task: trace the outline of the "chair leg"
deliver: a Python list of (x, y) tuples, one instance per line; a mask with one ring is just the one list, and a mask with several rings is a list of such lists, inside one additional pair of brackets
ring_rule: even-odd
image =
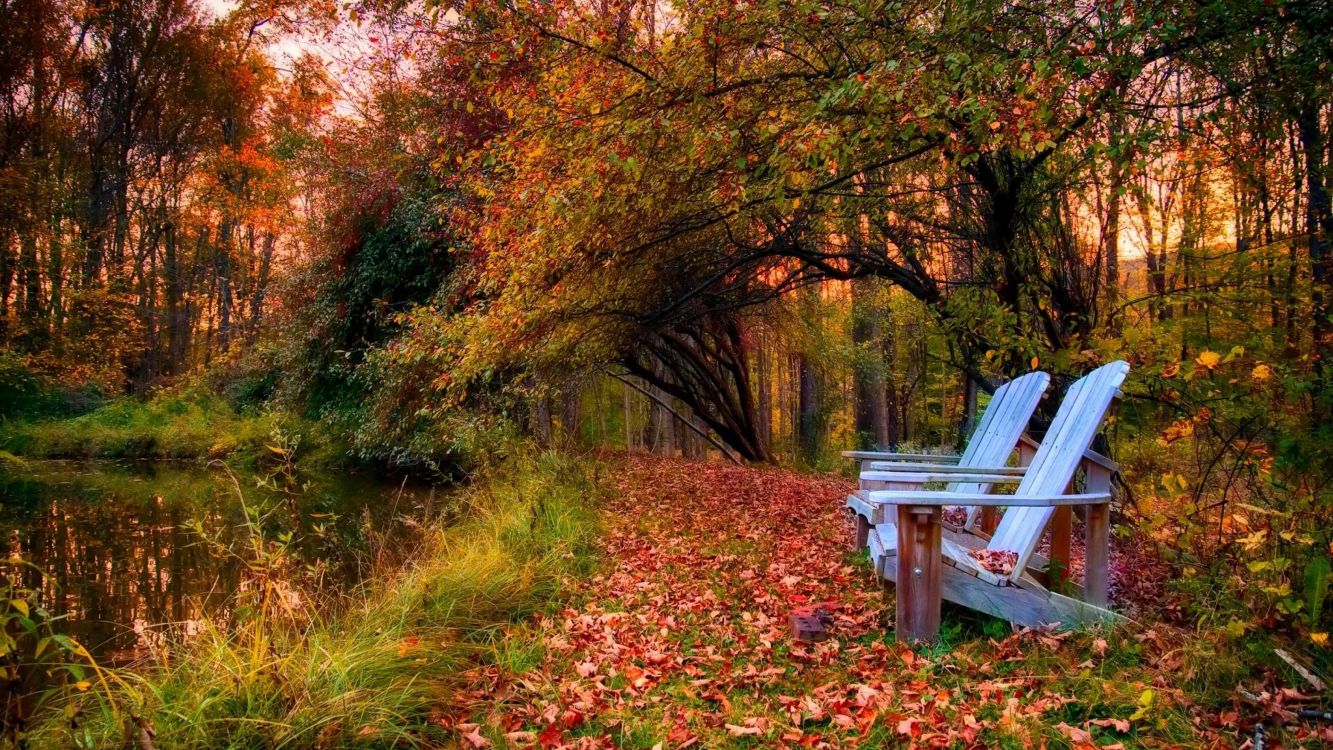
[(1084, 583), (1085, 599), (1088, 603), (1103, 607), (1109, 603), (1109, 535), (1110, 505), (1104, 503), (1087, 506), (1086, 516), (1086, 547), (1084, 571)]
[(853, 543), (853, 551), (861, 551), (866, 549), (868, 545), (868, 537), (870, 529), (870, 525), (866, 517), (858, 513), (854, 513), (855, 529)]
[(938, 637), (941, 614), (941, 579), (942, 573), (940, 507), (899, 505), (898, 510), (898, 537), (896, 593), (896, 631), (898, 640), (908, 642), (933, 642)]

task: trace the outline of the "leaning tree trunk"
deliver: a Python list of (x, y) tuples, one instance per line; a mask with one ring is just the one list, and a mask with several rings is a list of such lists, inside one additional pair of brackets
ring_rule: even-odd
[(726, 445), (747, 461), (772, 461), (769, 445), (760, 432), (750, 363), (740, 321), (712, 314), (697, 323), (645, 334), (638, 349), (623, 358), (622, 363), (629, 372), (684, 404)]

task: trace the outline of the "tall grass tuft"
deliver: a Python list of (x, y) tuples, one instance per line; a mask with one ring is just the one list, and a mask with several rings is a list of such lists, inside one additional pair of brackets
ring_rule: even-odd
[(412, 563), (376, 572), (362, 588), (335, 604), (309, 599), (290, 587), (283, 574), (280, 547), (257, 568), (236, 623), (205, 623), (187, 644), (157, 656), (152, 664), (121, 677), (108, 691), (79, 695), (69, 711), (47, 721), (32, 737), (32, 747), (257, 748), (421, 747), (444, 741), (442, 727), (431, 719), (447, 706), (463, 667), (492, 656), (503, 626), (551, 606), (563, 579), (590, 566), (589, 542), (595, 530), (594, 501), (604, 490), (593, 463), (545, 453), (535, 458), (516, 458), (467, 495), (470, 511), (459, 525), (431, 530)]

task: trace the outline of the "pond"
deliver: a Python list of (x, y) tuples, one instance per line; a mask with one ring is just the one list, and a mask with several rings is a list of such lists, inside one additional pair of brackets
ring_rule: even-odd
[(376, 565), (397, 563), (383, 558), (411, 548), (423, 518), (438, 516), (448, 492), (397, 478), (330, 472), (283, 482), (218, 466), (190, 464), (30, 461), (18, 468), (0, 469), (0, 524), (9, 555), (16, 553), (33, 566), (24, 570), (27, 587), (39, 592), (39, 602), (60, 619), (56, 628), (80, 641), (105, 665), (126, 665), (209, 624), (227, 627), (236, 590), (244, 581), (245, 559), (229, 551), (248, 537), (254, 519), (274, 540), (290, 532), (289, 545), (305, 579), (316, 581), (324, 593), (349, 589)]

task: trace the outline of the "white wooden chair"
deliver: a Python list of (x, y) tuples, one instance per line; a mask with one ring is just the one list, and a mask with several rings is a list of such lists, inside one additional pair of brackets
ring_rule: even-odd
[[(1049, 382), (1049, 375), (1043, 372), (1031, 372), (1002, 385), (994, 393), (963, 453), (959, 456), (858, 451), (843, 452), (842, 456), (861, 460), (860, 488), (847, 498), (847, 506), (856, 516), (854, 549), (864, 549), (867, 544), (873, 506), (867, 502), (868, 493), (875, 490), (899, 490), (920, 489), (926, 482), (947, 482), (946, 491), (963, 494), (987, 492), (996, 483), (1017, 482), (1026, 469), (1022, 466), (1012, 467), (1007, 464)], [(979, 520), (979, 506), (968, 507), (964, 529), (976, 531)], [(1000, 475), (1013, 477), (1007, 480), (988, 479), (971, 475)]]
[[(1120, 617), (1106, 609), (1109, 556), (1110, 467), (1109, 462), (1089, 462), (1085, 456), (1129, 370), (1129, 364), (1118, 360), (1092, 372), (1069, 387), (1059, 410), (1013, 495), (940, 491), (885, 490), (868, 492), (864, 501), (874, 527), (867, 539), (878, 574), (896, 584), (898, 636), (907, 640), (932, 640), (938, 632), (941, 597), (1027, 626), (1114, 621)], [(1049, 590), (1028, 571), (1048, 522), (1060, 507), (1084, 506), (1087, 539), (1082, 601)], [(940, 508), (950, 505), (984, 505), (1008, 507), (985, 549), (1017, 554), (1011, 574), (1001, 575), (986, 570), (968, 551), (984, 547), (980, 536), (941, 530)], [(1085, 492), (1077, 495), (1070, 491), (1080, 464), (1087, 469)], [(1006, 475), (968, 477), (972, 480), (1002, 481)]]

